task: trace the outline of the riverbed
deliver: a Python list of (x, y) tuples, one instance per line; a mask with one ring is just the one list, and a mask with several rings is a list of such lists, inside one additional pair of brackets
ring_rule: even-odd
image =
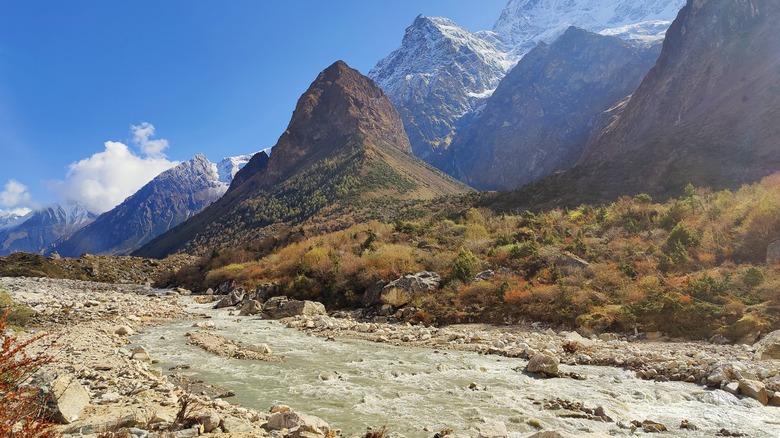
[[(580, 374), (584, 380), (568, 378), (542, 379), (523, 373), (524, 360), (468, 352), (397, 346), (358, 340), (328, 340), (308, 335), (276, 321), (231, 316), (225, 311), (210, 310), (208, 305), (193, 305), (188, 310), (207, 314), (220, 335), (249, 344), (268, 344), (274, 354), (284, 356), (282, 363), (248, 361), (215, 356), (186, 343), (186, 333), (195, 330), (191, 321), (155, 327), (133, 338), (133, 342), (145, 346), (164, 370), (186, 364), (191, 377), (232, 390), (237, 395), (229, 401), (263, 411), (275, 404), (286, 404), (296, 410), (319, 416), (349, 436), (365, 432), (366, 428), (386, 426), (395, 436), (428, 437), (446, 428), (472, 436), (487, 422), (503, 421), (512, 437), (526, 437), (539, 429), (617, 435), (631, 435), (630, 422), (649, 420), (665, 425), (674, 436), (712, 436), (721, 429), (742, 432), (755, 437), (780, 436), (780, 425), (777, 408), (763, 406), (753, 400), (683, 382), (655, 382), (636, 379), (631, 372), (611, 367), (579, 366), (561, 366), (561, 371)], [(566, 402), (580, 402), (587, 410), (602, 407), (613, 423), (573, 417), (582, 415), (565, 409), (552, 409)], [(683, 419), (699, 427), (697, 431), (679, 429)]]

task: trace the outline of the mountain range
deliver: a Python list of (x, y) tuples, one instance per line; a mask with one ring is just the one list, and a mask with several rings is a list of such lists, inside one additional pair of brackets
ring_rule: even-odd
[(68, 237), (78, 230), (96, 220), (96, 215), (90, 212), (81, 204), (72, 202), (70, 203), (60, 204), (32, 212), (22, 217), (15, 218), (0, 229), (0, 255), (5, 255), (18, 251), (38, 253), (49, 250), (52, 244), (61, 239)]

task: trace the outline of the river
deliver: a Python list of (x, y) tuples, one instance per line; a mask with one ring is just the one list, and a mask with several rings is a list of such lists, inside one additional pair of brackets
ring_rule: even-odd
[[(653, 382), (636, 379), (631, 372), (609, 367), (580, 366), (560, 368), (586, 376), (585, 381), (567, 378), (541, 379), (521, 373), (526, 361), (476, 353), (425, 349), (351, 340), (328, 341), (285, 327), (282, 323), (255, 318), (229, 316), (227, 312), (193, 304), (191, 311), (209, 314), (218, 328), (218, 334), (250, 344), (267, 343), (274, 353), (286, 357), (283, 363), (256, 362), (218, 357), (186, 343), (185, 333), (196, 330), (189, 321), (154, 328), (133, 338), (134, 343), (145, 346), (163, 369), (186, 364), (194, 378), (232, 390), (237, 395), (229, 401), (264, 412), (275, 404), (287, 404), (297, 411), (319, 416), (349, 436), (364, 433), (367, 427), (386, 426), (393, 436), (428, 437), (445, 428), (474, 436), (485, 421), (503, 421), (513, 437), (525, 437), (537, 431), (529, 422), (538, 422), (547, 430), (560, 430), (575, 433), (600, 433), (618, 436), (630, 435), (632, 431), (619, 428), (617, 422), (652, 420), (665, 425), (673, 436), (712, 436), (722, 428), (742, 432), (754, 437), (780, 437), (780, 409), (761, 406), (756, 400), (739, 398), (720, 390), (709, 390), (693, 384), (678, 382)], [(616, 423), (560, 417), (570, 411), (542, 409), (544, 402), (556, 399), (583, 403), (586, 408), (602, 407)], [(698, 431), (680, 430), (679, 425), (684, 418), (699, 427)]]

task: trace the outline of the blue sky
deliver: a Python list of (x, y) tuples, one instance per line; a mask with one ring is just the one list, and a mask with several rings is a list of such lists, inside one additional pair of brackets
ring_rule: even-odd
[[(366, 74), (377, 61), (399, 46), (405, 29), (418, 14), (447, 17), (471, 31), (490, 29), (508, 0), (398, 0), (391, 2), (364, 0), (320, 1), (230, 0), (102, 1), (25, 0), (0, 2), (0, 209), (9, 210), (54, 202), (76, 189), (65, 180), (71, 164), (86, 160), (70, 169), (71, 177), (83, 176), (111, 158), (129, 163), (124, 171), (142, 179), (177, 160), (186, 160), (201, 151), (213, 161), (222, 157), (253, 152), (273, 145), (285, 128), (297, 100), (320, 71), (339, 58)], [(116, 168), (103, 168), (106, 175), (121, 178)], [(152, 157), (141, 152), (150, 148), (163, 150)]]

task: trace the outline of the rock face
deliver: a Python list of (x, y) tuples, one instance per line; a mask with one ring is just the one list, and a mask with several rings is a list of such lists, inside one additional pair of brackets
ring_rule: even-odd
[(266, 165), (255, 165), (255, 158), (236, 175), (236, 181), (222, 198), (197, 216), (138, 250), (135, 254), (161, 257), (183, 248), (205, 253), (221, 246), (245, 242), (262, 236), (264, 227), (277, 223), (308, 218), (318, 213), (324, 208), (347, 200), (358, 206), (360, 201), (379, 198), (404, 200), (413, 199), (430, 199), (443, 195), (468, 191), (467, 187), (447, 177), (413, 156), (400, 116), (384, 93), (373, 81), (339, 61), (324, 70), (300, 98), (287, 129), (278, 140)]
[(450, 148), (433, 162), (438, 167), (475, 188), (486, 190), (510, 190), (574, 166), (581, 156), (594, 118), (634, 91), (657, 59), (660, 45), (649, 48), (633, 46), (616, 37), (600, 35), (571, 27), (551, 45), (542, 43), (525, 55), (499, 85), (487, 102), (481, 115), (457, 135)]
[(303, 301), (291, 299), (284, 296), (270, 298), (263, 306), (263, 316), (270, 319), (279, 319), (301, 315), (309, 316), (322, 315), (326, 314), (324, 304), (311, 301)]
[(384, 286), (381, 291), (379, 297), (380, 302), (394, 307), (399, 307), (408, 304), (416, 294), (428, 293), (437, 290), (441, 282), (441, 278), (438, 273), (425, 271), (419, 273), (402, 277)]
[(77, 420), (90, 401), (90, 396), (88, 392), (73, 376), (67, 375), (61, 375), (54, 381), (51, 391), (55, 420), (61, 423), (67, 424)]
[(17, 219), (0, 229), (0, 256), (19, 251), (35, 253), (42, 253), (50, 251), (52, 245), (57, 241), (70, 236), (78, 230), (93, 222), (97, 216), (89, 211), (82, 205), (78, 203), (67, 203), (39, 210)]
[(780, 93), (769, 92), (780, 85), (780, 46), (774, 43), (780, 24), (780, 3), (770, 0), (690, 0), (668, 31), (659, 60), (633, 94), (607, 122), (604, 129), (592, 135), (578, 165), (564, 174), (549, 177), (508, 197), (509, 204), (516, 208), (575, 204), (612, 199), (622, 195), (645, 193), (661, 198), (679, 195), (687, 183), (719, 189), (735, 187), (758, 180), (780, 168), (780, 151), (776, 146), (780, 138), (780, 131), (775, 128), (780, 111)]
[(103, 214), (89, 226), (82, 229), (69, 238), (56, 244), (54, 250), (62, 256), (75, 257), (85, 253), (120, 255), (128, 254), (163, 233), (190, 218), (221, 197), (226, 191), (234, 173), (249, 159), (245, 156), (241, 157), (226, 158), (220, 166), (224, 174), (219, 174), (217, 165), (213, 164), (201, 153), (192, 159), (162, 173), (147, 184), (115, 208)]
[(780, 263), (780, 240), (775, 240), (777, 241), (772, 242), (768, 245), (767, 250), (766, 263), (769, 264)]
[(768, 334), (755, 345), (757, 357), (762, 360), (780, 360), (780, 330)]

